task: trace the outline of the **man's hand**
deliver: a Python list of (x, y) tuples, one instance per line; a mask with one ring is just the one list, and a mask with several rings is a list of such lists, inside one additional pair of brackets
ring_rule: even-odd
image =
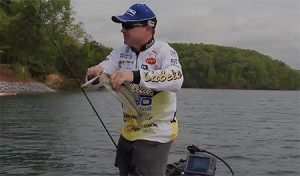
[(87, 73), (88, 78), (89, 80), (97, 76), (100, 76), (103, 72), (104, 69), (103, 68), (101, 65), (95, 65), (95, 66), (88, 68)]
[(115, 72), (111, 75), (110, 82), (111, 86), (113, 90), (117, 91), (119, 90), (121, 85), (125, 82), (132, 82), (133, 80), (133, 73), (132, 71), (120, 70)]

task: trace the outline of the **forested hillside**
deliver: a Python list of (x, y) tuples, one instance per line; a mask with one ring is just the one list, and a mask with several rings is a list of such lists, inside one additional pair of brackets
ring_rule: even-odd
[(250, 89), (300, 89), (300, 73), (292, 69), (282, 61), (272, 59), (271, 57), (264, 55), (253, 50), (248, 50), (230, 47), (204, 44), (189, 44), (175, 43), (171, 45), (177, 50), (180, 57), (184, 72), (185, 79), (184, 86), (189, 87), (216, 88), (227, 88)]

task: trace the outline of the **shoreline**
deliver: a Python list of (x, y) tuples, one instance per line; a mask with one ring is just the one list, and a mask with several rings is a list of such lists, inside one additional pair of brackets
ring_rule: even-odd
[[(60, 91), (58, 90), (63, 91), (64, 89), (60, 90), (61, 89), (55, 89), (51, 88), (45, 84), (37, 81), (8, 81), (0, 80), (0, 97), (3, 96), (10, 96), (22, 94), (31, 94), (54, 93)], [(231, 88), (227, 88), (221, 87), (223, 88), (183, 88), (186, 89), (202, 89), (221, 90), (255, 90), (274, 91), (300, 91), (298, 90), (272, 90), (266, 89), (268, 90), (262, 89), (243, 89)], [(71, 89), (66, 89), (64, 90), (67, 91), (74, 90), (78, 90), (75, 88)]]
[(0, 96), (7, 96), (16, 95), (24, 93), (41, 93), (56, 92), (55, 90), (40, 82), (30, 81), (31, 82), (15, 81), (2, 81), (1, 79), (0, 84)]

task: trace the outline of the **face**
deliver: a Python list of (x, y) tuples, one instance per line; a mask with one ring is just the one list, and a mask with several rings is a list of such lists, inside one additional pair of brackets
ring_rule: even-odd
[(140, 44), (143, 40), (146, 33), (148, 29), (146, 28), (148, 27), (140, 24), (122, 24), (122, 28), (121, 32), (123, 33), (124, 40), (124, 44), (126, 44), (130, 46), (134, 46)]

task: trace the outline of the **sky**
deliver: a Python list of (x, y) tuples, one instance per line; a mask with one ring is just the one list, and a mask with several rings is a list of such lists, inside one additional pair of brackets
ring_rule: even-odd
[(155, 37), (158, 40), (169, 42), (202, 43), (236, 47), (241, 48), (255, 50), (276, 59), (281, 60), (293, 68), (300, 70), (300, 0), (146, 0), (142, 1), (130, 0), (71, 0), (71, 5), (76, 12), (75, 19), (84, 23), (84, 29), (97, 41), (107, 46), (115, 48), (123, 44), (120, 24), (113, 23), (110, 16), (123, 14), (131, 5), (138, 2), (145, 3), (153, 10), (157, 17), (158, 21)]

